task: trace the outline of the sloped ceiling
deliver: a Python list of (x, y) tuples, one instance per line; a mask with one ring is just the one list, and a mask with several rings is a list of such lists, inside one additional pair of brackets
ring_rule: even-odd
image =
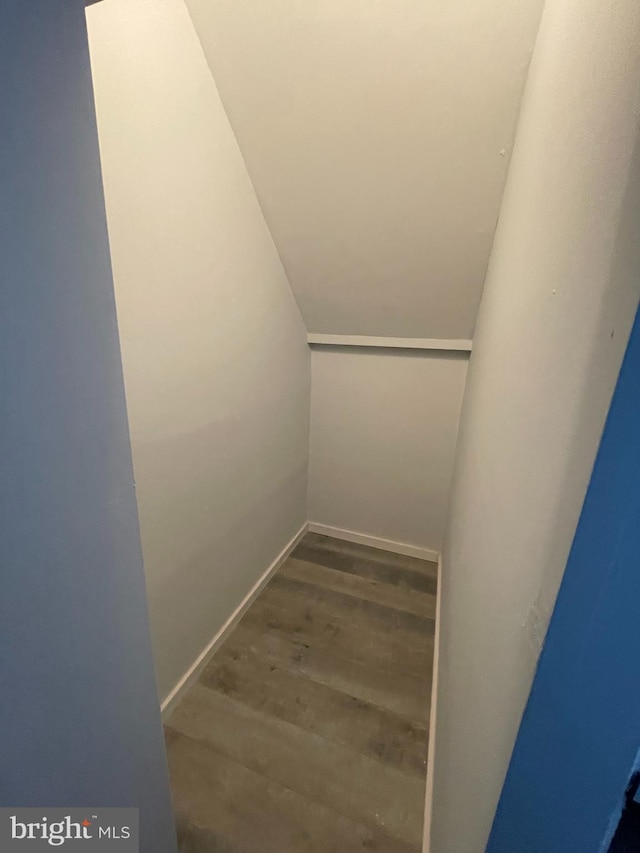
[(543, 0), (190, 0), (186, 1), (309, 331), (318, 333), (467, 339), (472, 336), (511, 151), (520, 102)]

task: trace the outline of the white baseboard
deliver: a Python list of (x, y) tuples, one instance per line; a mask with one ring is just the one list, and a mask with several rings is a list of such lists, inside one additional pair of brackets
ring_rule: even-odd
[(433, 788), (435, 757), (435, 737), (437, 717), (438, 678), (439, 668), (440, 625), (441, 613), (441, 588), (442, 568), (441, 559), (438, 558), (438, 571), (435, 628), (434, 643), (434, 659), (433, 666), (428, 748), (426, 783), (425, 809), (422, 853), (430, 853), (431, 828), (433, 797)]
[(186, 691), (196, 679), (206, 664), (236, 625), (274, 574), (284, 562), (305, 534), (309, 525), (305, 523), (298, 532), (285, 546), (250, 590), (234, 611), (163, 701), (161, 705), (162, 719), (166, 720)]
[(358, 532), (339, 528), (315, 522), (309, 522), (308, 527), (309, 531), (350, 542), (369, 546), (403, 555), (434, 562), (438, 561), (439, 555), (437, 551), (424, 547), (381, 538)]

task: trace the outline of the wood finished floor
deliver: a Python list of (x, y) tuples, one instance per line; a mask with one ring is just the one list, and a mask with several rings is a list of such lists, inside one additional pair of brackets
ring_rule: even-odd
[(382, 853), (419, 853), (421, 846), (432, 667), (437, 565), (309, 533), (269, 583), (172, 713), (165, 730), (173, 799), (181, 853), (348, 853), (367, 850)]

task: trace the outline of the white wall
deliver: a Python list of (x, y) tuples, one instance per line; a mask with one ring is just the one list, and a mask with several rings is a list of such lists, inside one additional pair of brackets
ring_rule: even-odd
[(438, 551), (443, 536), (461, 404), (468, 360), (467, 354), (367, 348), (314, 347), (312, 355), (312, 389), (309, 485), (309, 517), (313, 522)]
[(305, 329), (183, 0), (105, 0), (87, 10), (114, 277), (157, 672), (161, 697), (167, 694), (276, 555), (306, 520), (310, 368)]
[(464, 403), (447, 538), (443, 552), (442, 623), (431, 850), (435, 853), (481, 853), (485, 846), (541, 645), (564, 568), (640, 292), (640, 168), (637, 131), (640, 114), (640, 7), (635, 0), (609, 4), (594, 0), (547, 0), (524, 100), (513, 157), (476, 332)]
[(376, 0), (268, 0), (186, 0), (310, 333), (445, 338), (472, 338), (510, 156), (520, 101), (541, 12), (543, 0)]

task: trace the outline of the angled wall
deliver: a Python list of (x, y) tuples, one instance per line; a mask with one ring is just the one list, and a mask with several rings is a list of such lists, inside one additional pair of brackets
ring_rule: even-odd
[(160, 696), (165, 697), (276, 556), (306, 521), (310, 362), (305, 329), (183, 0), (105, 0), (87, 10), (107, 209), (138, 501)]
[(186, 0), (308, 329), (315, 333), (443, 338), (472, 338), (511, 152), (520, 101), (543, 4), (541, 0), (484, 0), (371, 2), (367, 0), (269, 0)]
[(463, 409), (450, 515), (442, 562), (442, 625), (431, 849), (434, 853), (483, 853), (543, 640), (568, 556), (605, 419), (640, 294), (640, 244), (636, 236), (640, 212), (640, 174), (637, 149), (640, 114), (640, 6), (632, 0), (610, 5), (594, 0), (547, 0), (523, 103), (512, 160), (475, 337)]

